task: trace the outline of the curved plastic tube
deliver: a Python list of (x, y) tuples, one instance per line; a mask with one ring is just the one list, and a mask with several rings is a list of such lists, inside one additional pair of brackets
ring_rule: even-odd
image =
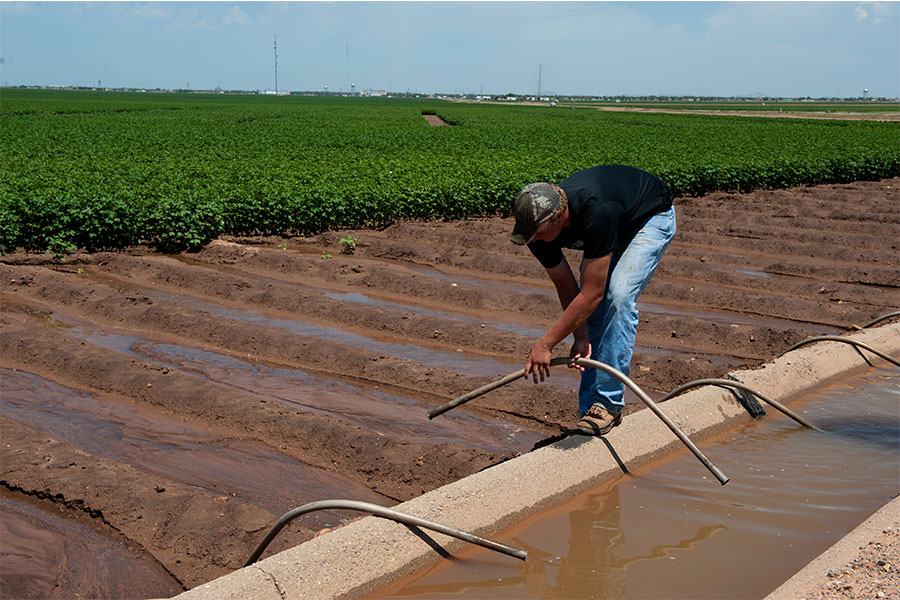
[(900, 367), (900, 361), (897, 360), (864, 343), (848, 338), (840, 336), (823, 335), (809, 338), (799, 342), (782, 352), (777, 357), (779, 358), (784, 355), (793, 350), (807, 344), (819, 341), (836, 341), (852, 345), (866, 350), (891, 363), (896, 366)]
[[(525, 371), (523, 368), (500, 379), (478, 388), (445, 404), (431, 410), (427, 413), (429, 420), (437, 416), (488, 392), (503, 386), (516, 380), (524, 377)], [(565, 364), (570, 364), (571, 358), (552, 358), (549, 365), (554, 366)]]
[(880, 316), (866, 324), (861, 327), (863, 329), (870, 327), (885, 320), (895, 317), (900, 316), (900, 311), (896, 311)]
[(676, 396), (689, 389), (706, 385), (724, 386), (744, 390), (754, 395), (799, 423), (811, 429), (818, 430), (815, 426), (793, 411), (783, 405), (748, 386), (740, 382), (722, 379), (700, 379), (682, 385), (658, 400), (662, 402)]
[(255, 563), (267, 547), (284, 526), (294, 519), (304, 514), (318, 510), (337, 509), (357, 510), (370, 513), (399, 522), (428, 529), (490, 549), (523, 560), (527, 560), (527, 551), (474, 535), (465, 531), (395, 511), (379, 505), (359, 501), (334, 499), (312, 502), (293, 509), (284, 514), (269, 531), (244, 564), (245, 567)]
[(628, 377), (613, 367), (591, 359), (579, 358), (572, 362), (576, 364), (601, 370), (617, 378), (632, 390), (647, 406), (658, 417), (664, 422), (667, 426), (691, 451), (718, 480), (723, 486), (729, 481), (728, 477), (711, 462), (668, 416), (663, 413), (652, 399)]
[[(555, 358), (550, 361), (551, 366), (574, 363), (582, 366), (601, 370), (619, 379), (637, 395), (691, 451), (717, 479), (724, 486), (730, 479), (710, 461), (677, 426), (671, 419), (660, 410), (649, 396), (628, 377), (613, 367), (591, 359), (580, 358), (573, 361), (571, 358)], [(428, 412), (430, 419), (488, 392), (523, 377), (525, 373), (524, 368), (466, 394)]]

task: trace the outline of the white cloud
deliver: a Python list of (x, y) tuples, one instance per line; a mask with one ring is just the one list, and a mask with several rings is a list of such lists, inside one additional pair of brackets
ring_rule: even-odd
[(129, 15), (139, 21), (156, 20), (163, 20), (169, 18), (170, 14), (167, 6), (163, 3), (136, 3), (131, 5), (127, 5), (129, 10)]
[(892, 7), (886, 2), (876, 2), (872, 4), (873, 12), (873, 23), (877, 25), (885, 21), (885, 18), (890, 16), (890, 14)]
[(892, 11), (892, 9), (896, 9), (896, 6), (891, 6), (891, 3), (885, 2), (873, 2), (871, 3), (867, 3), (867, 6), (871, 9), (874, 16), (879, 17), (885, 17), (889, 15)]
[(857, 22), (860, 23), (866, 19), (868, 15), (868, 12), (860, 6), (856, 6), (854, 13), (855, 12)]
[(232, 24), (245, 25), (250, 23), (250, 17), (244, 13), (239, 6), (233, 6), (223, 18), (223, 23), (228, 24)]

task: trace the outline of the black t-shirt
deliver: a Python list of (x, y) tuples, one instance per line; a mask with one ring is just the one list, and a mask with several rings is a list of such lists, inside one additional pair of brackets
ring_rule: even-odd
[(628, 244), (647, 219), (671, 207), (673, 196), (666, 184), (651, 174), (633, 167), (617, 165), (604, 165), (586, 169), (575, 173), (559, 184), (566, 194), (571, 215), (570, 225), (564, 229), (556, 239), (550, 242), (538, 241), (529, 243), (528, 248), (545, 268), (554, 268), (563, 260), (562, 248), (583, 250), (586, 259), (603, 257)]

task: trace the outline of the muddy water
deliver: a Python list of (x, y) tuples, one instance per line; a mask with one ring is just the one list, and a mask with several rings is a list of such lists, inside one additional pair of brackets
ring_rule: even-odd
[[(379, 299), (357, 292), (346, 293), (324, 293), (325, 297), (345, 302), (352, 302), (371, 306), (388, 308), (416, 313), (423, 316), (432, 316), (447, 319), (478, 326), (489, 322), (491, 327), (532, 338), (536, 340), (545, 334), (548, 327), (537, 327), (532, 324), (525, 324), (512, 320), (501, 320), (493, 316), (488, 322), (483, 319), (477, 319), (467, 315), (426, 308)], [(717, 364), (728, 365), (734, 363), (727, 358), (717, 355), (694, 352), (688, 353), (637, 345), (635, 351), (672, 357), (681, 356), (703, 358)], [(574, 336), (570, 335), (561, 344), (571, 344), (574, 340)]]
[(92, 342), (117, 351), (150, 359), (180, 371), (199, 374), (213, 382), (233, 388), (256, 397), (278, 401), (314, 414), (325, 414), (372, 431), (386, 433), (419, 443), (430, 444), (457, 442), (492, 451), (509, 452), (526, 452), (540, 438), (538, 434), (505, 422), (490, 422), (461, 412), (456, 418), (442, 423), (427, 419), (427, 407), (415, 400), (371, 389), (366, 390), (338, 381), (319, 378), (297, 369), (277, 368), (239, 360), (229, 356), (178, 345), (154, 343), (134, 337), (105, 333), (84, 336)]
[[(324, 289), (276, 279), (256, 274), (251, 276), (239, 269), (225, 265), (216, 265), (213, 269), (282, 285), (289, 285), (305, 293), (317, 293), (330, 299), (414, 313), (424, 316), (431, 316), (476, 325), (486, 324), (493, 328), (537, 339), (547, 332), (547, 327), (494, 315), (488, 320), (464, 314), (424, 307), (417, 304), (408, 304), (357, 292), (332, 292)], [(690, 309), (667, 307), (639, 301), (638, 307), (642, 312), (678, 316), (689, 316), (716, 323), (768, 326), (781, 330), (796, 327), (796, 323), (785, 320), (731, 312), (701, 311), (694, 308)], [(540, 288), (509, 282), (481, 279), (470, 276), (448, 275), (432, 267), (403, 264), (406, 269), (430, 278), (454, 283), (460, 282), (477, 287), (498, 287), (522, 294), (544, 294), (556, 298), (554, 293)], [(689, 355), (707, 359), (717, 364), (728, 364), (727, 359), (701, 353), (683, 353), (670, 349), (664, 351), (638, 345), (636, 351), (651, 353), (664, 353), (668, 356)], [(208, 269), (214, 267), (189, 258), (179, 255), (172, 257), (186, 264)], [(812, 325), (805, 328), (816, 334), (837, 333), (836, 328)], [(574, 338), (570, 335), (564, 342), (571, 343)]]
[(142, 553), (136, 553), (124, 543), (97, 533), (86, 525), (42, 511), (29, 504), (0, 497), (0, 509), (3, 517), (0, 521), (0, 554), (3, 560), (3, 567), (0, 576), (0, 597), (9, 599), (38, 598), (132, 598), (168, 597), (183, 591), (156, 561)]
[[(780, 318), (726, 311), (718, 311), (710, 309), (699, 309), (695, 307), (685, 307), (674, 305), (663, 305), (647, 302), (638, 302), (638, 307), (641, 312), (673, 316), (688, 317), (710, 322), (729, 325), (734, 324), (767, 327), (780, 331), (798, 327), (798, 322)], [(805, 331), (820, 335), (841, 333), (838, 328), (803, 321), (802, 326)]]
[[(639, 312), (646, 313), (694, 318), (714, 323), (733, 324), (771, 327), (777, 330), (786, 330), (797, 327), (797, 323), (786, 319), (734, 312), (698, 309), (694, 306), (690, 307), (671, 304), (665, 306), (650, 302), (638, 301)], [(506, 289), (522, 294), (544, 294), (556, 299), (556, 295), (553, 290), (505, 281), (490, 279), (482, 279), (470, 276), (449, 275), (435, 268), (418, 265), (403, 265), (411, 270), (428, 277), (445, 281), (457, 282), (480, 287), (490, 287)], [(839, 332), (836, 328), (823, 325), (804, 323), (804, 328), (816, 334), (833, 334)], [(537, 334), (542, 336), (545, 330)]]
[(350, 292), (346, 293), (326, 293), (325, 296), (339, 301), (356, 303), (411, 312), (424, 316), (438, 317), (464, 323), (477, 325), (490, 323), (490, 327), (526, 336), (538, 338), (545, 333), (547, 329), (511, 321), (499, 321), (494, 317), (487, 321), (461, 314), (421, 307), (417, 305), (405, 304), (379, 299), (357, 292)]
[[(122, 404), (105, 401), (20, 371), (0, 368), (0, 410), (5, 417), (39, 430), (97, 456), (133, 466), (139, 470), (175, 480), (217, 496), (227, 495), (265, 508), (279, 515), (296, 506), (312, 500), (352, 496), (365, 501), (384, 502), (381, 496), (341, 476), (303, 464), (261, 443), (243, 440), (224, 439), (217, 433), (170, 419), (156, 412), (142, 412)], [(324, 518), (315, 526), (334, 526), (339, 520), (322, 512)]]
[[(216, 316), (241, 322), (281, 329), (298, 335), (327, 338), (341, 343), (363, 347), (373, 351), (400, 358), (475, 376), (501, 377), (522, 368), (522, 360), (504, 360), (477, 355), (461, 351), (451, 352), (430, 349), (419, 345), (383, 341), (334, 328), (317, 325), (297, 320), (271, 317), (250, 309), (234, 309), (220, 304), (186, 295), (144, 290), (147, 295), (153, 298), (187, 304)], [(567, 374), (547, 382), (565, 389), (577, 388), (577, 378)]]
[(777, 412), (699, 444), (710, 458), (732, 478), (726, 486), (719, 486), (689, 452), (681, 451), (597, 487), (494, 536), (499, 540), (529, 550), (529, 559), (523, 563), (491, 552), (464, 550), (457, 561), (444, 561), (379, 593), (376, 597), (461, 598), (753, 598), (763, 597), (900, 492), (900, 380), (895, 371), (876, 370), (828, 387), (790, 404), (825, 432), (806, 430)]
[(274, 399), (315, 414), (327, 414), (337, 419), (368, 429), (423, 444), (457, 442), (497, 452), (525, 452), (541, 437), (509, 423), (489, 422), (467, 414), (441, 424), (427, 418), (427, 407), (414, 400), (382, 392), (376, 389), (365, 390), (337, 381), (318, 378), (296, 369), (275, 368), (238, 360), (231, 357), (176, 345), (135, 342), (130, 348), (138, 354), (184, 370), (199, 373), (211, 380), (259, 397)]
[(177, 371), (202, 376), (210, 381), (265, 400), (273, 400), (316, 414), (325, 414), (372, 431), (384, 433), (425, 444), (455, 442), (490, 451), (521, 453), (530, 450), (542, 436), (537, 432), (503, 421), (489, 421), (462, 411), (445, 420), (429, 420), (426, 411), (433, 406), (378, 390), (376, 386), (365, 389), (339, 381), (317, 377), (298, 369), (281, 368), (243, 361), (229, 356), (190, 347), (163, 343), (136, 336), (124, 329), (108, 328), (102, 332), (93, 329), (88, 322), (66, 315), (53, 314), (24, 307), (8, 307), (7, 310), (20, 310), (41, 321), (48, 327), (63, 327), (70, 334), (113, 351), (156, 362)]
[[(325, 338), (340, 343), (362, 347), (383, 354), (475, 376), (502, 377), (522, 367), (521, 359), (498, 359), (470, 353), (462, 350), (452, 351), (436, 350), (419, 345), (386, 341), (357, 334), (337, 328), (314, 324), (301, 320), (272, 317), (251, 309), (237, 309), (209, 300), (187, 294), (156, 290), (124, 282), (118, 278), (90, 269), (90, 277), (118, 286), (124, 285), (156, 300), (186, 305), (221, 318), (287, 331), (296, 335)], [(578, 388), (578, 379), (573, 375), (566, 373), (547, 381), (547, 384), (567, 389)], [(313, 291), (317, 289), (301, 287)]]
[[(281, 286), (289, 286), (303, 292), (320, 294), (324, 297), (339, 301), (404, 311), (424, 316), (431, 316), (471, 324), (488, 324), (485, 320), (463, 314), (428, 308), (414, 304), (408, 304), (375, 297), (358, 292), (333, 292), (323, 288), (314, 287), (255, 274), (251, 275), (239, 269), (225, 265), (212, 266), (180, 255), (171, 257), (184, 263), (198, 268), (211, 269), (227, 273), (237, 274), (245, 278), (251, 277), (259, 281), (275, 283)], [(493, 316), (489, 322), (491, 327), (531, 337), (539, 338), (546, 332), (546, 328), (540, 328), (514, 321), (499, 321)], [(490, 282), (469, 278), (462, 278), (472, 281), (478, 281), (476, 285), (485, 286)], [(529, 289), (531, 294), (537, 290), (523, 286), (518, 286), (523, 290)]]

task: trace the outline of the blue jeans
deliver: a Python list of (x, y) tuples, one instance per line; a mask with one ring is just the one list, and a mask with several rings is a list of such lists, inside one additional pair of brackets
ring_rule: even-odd
[[(676, 231), (675, 213), (673, 208), (651, 217), (637, 233), (627, 247), (613, 254), (603, 299), (587, 321), (592, 349), (591, 359), (610, 365), (626, 375), (630, 375), (630, 364), (633, 353), (638, 322), (637, 298), (645, 288)], [(610, 412), (620, 413), (624, 406), (624, 384), (614, 377), (596, 369), (587, 368), (582, 373), (579, 395), (579, 411), (582, 416), (592, 404), (600, 404)]]

